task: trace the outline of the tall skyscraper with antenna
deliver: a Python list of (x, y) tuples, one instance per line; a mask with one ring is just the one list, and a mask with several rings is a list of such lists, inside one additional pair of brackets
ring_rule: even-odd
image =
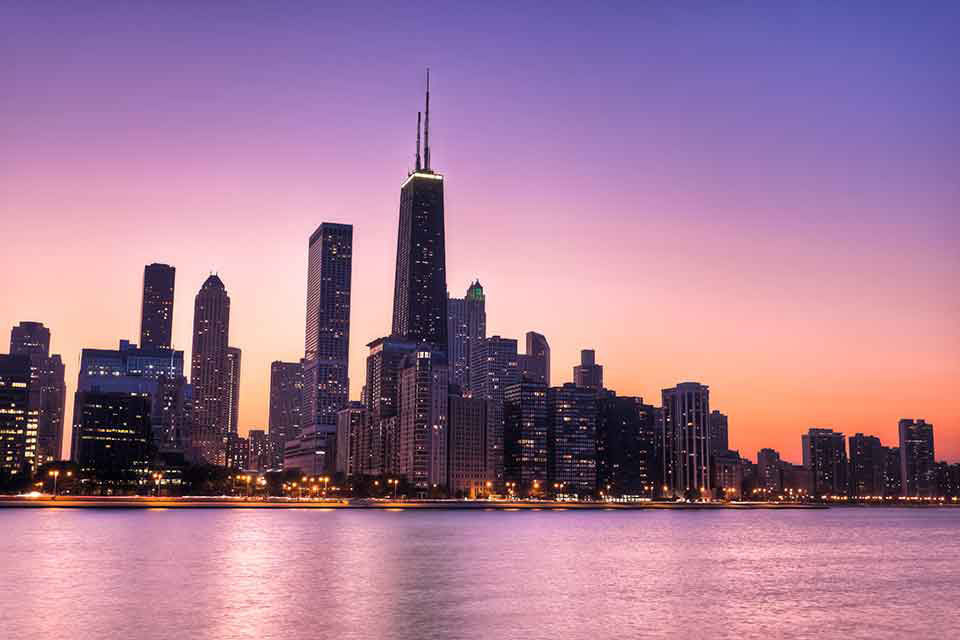
[(444, 192), (443, 176), (433, 171), (430, 162), (429, 131), (429, 69), (427, 75), (426, 106), (423, 121), (423, 164), (421, 168), (420, 131), (420, 117), (418, 113), (417, 143), (415, 169), (405, 180), (401, 189), (392, 330), (393, 336), (416, 342), (429, 344), (435, 349), (447, 352), (447, 293), (445, 271)]

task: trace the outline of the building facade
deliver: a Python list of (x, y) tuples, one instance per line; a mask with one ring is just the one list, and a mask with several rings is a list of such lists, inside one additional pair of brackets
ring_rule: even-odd
[(663, 425), (661, 429), (661, 477), (663, 484), (659, 488), (661, 496), (693, 499), (713, 495), (710, 482), (709, 435), (710, 416), (709, 399), (709, 387), (695, 382), (683, 382), (672, 388), (662, 390)]
[(338, 412), (347, 406), (349, 395), (349, 348), (352, 275), (352, 225), (325, 222), (318, 227), (309, 239), (304, 368), (304, 398), (303, 427), (315, 423), (318, 432), (333, 435), (336, 430)]
[(153, 263), (145, 266), (142, 291), (140, 345), (145, 350), (172, 349), (172, 329), (174, 302), (175, 268), (167, 264)]
[(228, 355), (230, 310), (230, 300), (222, 280), (216, 275), (211, 275), (206, 280), (195, 297), (191, 373), (191, 382), (194, 393), (194, 427), (192, 447), (198, 457), (208, 463), (226, 466), (226, 438), (231, 431), (230, 418), (230, 388)]
[(522, 378), (542, 383), (548, 387), (550, 386), (550, 348), (546, 338), (542, 334), (530, 331), (525, 334), (525, 354), (518, 355), (518, 364)]
[(596, 430), (597, 486), (606, 496), (637, 498), (649, 498), (654, 495), (656, 462), (655, 458), (656, 418), (656, 408), (643, 402), (643, 398), (618, 396), (612, 391), (599, 392), (597, 403), (598, 409)]
[(879, 438), (858, 433), (848, 438), (849, 450), (849, 468), (850, 496), (855, 497), (879, 496), (884, 494), (884, 469), (886, 458), (886, 454)]
[(486, 338), (485, 294), (479, 281), (474, 281), (467, 290), (464, 298), (448, 298), (448, 334), (451, 383), (457, 385), (465, 392), (470, 392), (470, 368), (472, 347), (482, 340)]
[(811, 480), (810, 492), (814, 496), (844, 496), (848, 494), (848, 461), (846, 453), (844, 434), (823, 428), (810, 428), (807, 435), (802, 436), (802, 443), (804, 450), (805, 467), (810, 470)]
[(568, 383), (562, 386), (550, 388), (547, 393), (548, 423), (548, 487), (557, 494), (585, 497), (592, 496), (596, 490), (596, 447), (597, 393), (594, 389)]
[(444, 488), (448, 478), (447, 458), (448, 418), (448, 369), (445, 352), (418, 347), (416, 351), (407, 356), (400, 371), (398, 390), (399, 402), (397, 456), (397, 473), (402, 476), (421, 494)]
[(520, 381), (517, 353), (517, 340), (493, 336), (478, 342), (476, 350), (472, 351), (471, 373), (471, 395), (488, 401), (488, 436), (487, 447), (488, 467), (495, 490), (502, 491), (504, 487), (504, 393), (506, 388)]
[(901, 474), (901, 492), (904, 497), (930, 497), (935, 493), (934, 442), (933, 426), (922, 419), (901, 419), (898, 424)]
[(548, 446), (549, 418), (547, 402), (548, 387), (543, 382), (525, 379), (505, 387), (503, 404), (504, 424), (504, 480), (515, 484), (520, 495), (547, 494), (549, 450)]
[(585, 349), (581, 351), (581, 363), (573, 368), (573, 373), (574, 383), (578, 386), (590, 388), (597, 390), (603, 389), (603, 366), (596, 364), (595, 351), (591, 349)]
[(489, 493), (487, 486), (489, 479), (486, 456), (487, 402), (480, 398), (464, 397), (453, 392), (448, 399), (448, 479), (446, 483), (450, 495), (456, 497), (478, 498)]
[(34, 464), (37, 466), (63, 458), (64, 421), (66, 393), (64, 364), (59, 354), (49, 354), (50, 332), (42, 323), (25, 321), (12, 328), (9, 354), (27, 356), (30, 360), (31, 375), (30, 386), (30, 412), (36, 415), (37, 428)]

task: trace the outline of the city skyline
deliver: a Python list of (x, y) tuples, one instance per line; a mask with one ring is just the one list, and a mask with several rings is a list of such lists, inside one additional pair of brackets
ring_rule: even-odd
[[(560, 215), (536, 243), (525, 242), (534, 222), (545, 224), (535, 205), (555, 179), (521, 153), (501, 167), (520, 187), (469, 157), (478, 148), (473, 127), (498, 127), (505, 113), (457, 118), (470, 87), (433, 62), (441, 110), (433, 145), (447, 181), (447, 286), (456, 297), (478, 278), (485, 287), (488, 334), (521, 340), (528, 330), (541, 333), (550, 341), (553, 385), (567, 383), (583, 349), (595, 349), (608, 387), (656, 404), (662, 390), (688, 380), (710, 385), (710, 404), (730, 416), (730, 446), (748, 457), (768, 446), (795, 463), (800, 460), (799, 434), (814, 425), (879, 436), (885, 444), (895, 444), (898, 419), (919, 416), (936, 425), (938, 459), (960, 459), (960, 413), (951, 382), (958, 379), (957, 301), (939, 297), (958, 266), (948, 253), (956, 224), (949, 219), (945, 190), (930, 195), (920, 218), (885, 209), (879, 225), (869, 227), (870, 252), (857, 242), (868, 228), (837, 203), (850, 195), (834, 182), (827, 187), (836, 221), (813, 214), (814, 202), (791, 210), (800, 216), (778, 228), (773, 223), (780, 213), (750, 200), (755, 215), (737, 219), (732, 235), (709, 216), (717, 187), (708, 180), (694, 184), (703, 192), (665, 201), (688, 209), (676, 217), (688, 241), (680, 261), (661, 264), (652, 244), (669, 241), (673, 233), (653, 203), (671, 190), (655, 176), (647, 194), (616, 208), (607, 220), (578, 215), (574, 208), (546, 206)], [(225, 182), (208, 189), (174, 170), (181, 191), (144, 204), (140, 214), (131, 200), (149, 185), (136, 179), (112, 189), (55, 186), (55, 193), (86, 195), (85, 203), (57, 209), (29, 188), (10, 204), (64, 223), (47, 232), (68, 250), (49, 258), (50, 273), (40, 269), (29, 282), (36, 292), (10, 281), (4, 285), (1, 320), (8, 327), (28, 319), (43, 322), (52, 332), (51, 350), (64, 356), (68, 397), (73, 397), (80, 347), (114, 348), (118, 339), (137, 340), (140, 316), (139, 297), (145, 263), (162, 262), (178, 269), (172, 345), (190, 359), (191, 300), (209, 269), (220, 272), (231, 298), (230, 344), (243, 350), (239, 432), (266, 427), (271, 361), (298, 361), (302, 356), (306, 254), (303, 240), (323, 221), (352, 224), (355, 230), (351, 371), (365, 371), (366, 341), (389, 334), (392, 272), (396, 235), (396, 183), (414, 163), (402, 132), (422, 97), (416, 86), (421, 69), (412, 64), (403, 70), (383, 129), (372, 148), (385, 157), (370, 164), (370, 151), (347, 145), (356, 155), (309, 174), (296, 167), (289, 176), (276, 176), (264, 161), (227, 166), (220, 178), (238, 179), (258, 166), (272, 175), (254, 190), (257, 205), (243, 204), (233, 226), (211, 240), (212, 224), (238, 203)], [(90, 245), (65, 240), (72, 212), (85, 211), (101, 224), (117, 219), (83, 208), (102, 201), (132, 218), (169, 206), (169, 222), (150, 239), (138, 239), (135, 251), (106, 251), (102, 263), (82, 259)], [(603, 207), (610, 203), (613, 180), (592, 163), (597, 183), (578, 184)], [(188, 238), (189, 220), (207, 208), (217, 212), (195, 239)], [(522, 118), (511, 128), (510, 137), (523, 140), (538, 128)], [(346, 195), (352, 174), (361, 174), (369, 196)], [(105, 240), (123, 245), (130, 233), (119, 224)], [(359, 400), (363, 375), (351, 375), (350, 400)], [(21, 171), (39, 171), (20, 145)], [(504, 192), (514, 196), (515, 206), (498, 215)], [(197, 168), (206, 178), (217, 178), (215, 156), (210, 166)], [(15, 229), (14, 241), (34, 239), (36, 231)], [(913, 250), (889, 254), (902, 235)], [(600, 128), (598, 143), (615, 150), (607, 130)], [(635, 258), (630, 238), (653, 255)], [(698, 310), (708, 317), (693, 325), (683, 317)], [(910, 147), (919, 161), (936, 149)], [(791, 252), (807, 242), (818, 248), (803, 255)], [(131, 141), (116, 137), (111, 144), (132, 150)], [(690, 292), (705, 296), (696, 306), (689, 302)], [(724, 248), (718, 252), (707, 241), (716, 237)], [(66, 425), (72, 422), (73, 403), (68, 401)], [(267, 206), (276, 197), (288, 198), (283, 205)], [(853, 101), (864, 97), (852, 91), (842, 95)], [(94, 293), (77, 282), (98, 283)], [(236, 112), (250, 117), (250, 103)], [(266, 249), (268, 260), (252, 259)], [(844, 151), (862, 148), (848, 141)], [(305, 147), (283, 147), (303, 154)]]

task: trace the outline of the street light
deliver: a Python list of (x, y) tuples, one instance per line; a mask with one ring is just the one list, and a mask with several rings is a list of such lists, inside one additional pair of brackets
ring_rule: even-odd
[(57, 496), (57, 481), (60, 474), (60, 470), (52, 470), (47, 474), (54, 478), (54, 484), (53, 499), (55, 500)]

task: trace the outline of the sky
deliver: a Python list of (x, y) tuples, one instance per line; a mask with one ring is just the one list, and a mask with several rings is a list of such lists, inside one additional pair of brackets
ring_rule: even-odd
[(801, 434), (813, 425), (872, 434), (895, 446), (898, 418), (925, 418), (934, 424), (937, 459), (960, 460), (960, 183), (957, 63), (960, 59), (960, 6), (955, 3), (533, 3), (273, 3), (13, 2), (0, 4), (0, 218), (2, 222), (0, 329), (24, 320), (44, 321), (66, 363), (69, 411), (82, 347), (114, 348), (120, 339), (138, 340), (143, 265), (162, 261), (176, 266), (174, 346), (190, 352), (194, 296), (209, 272), (218, 272), (231, 296), (230, 344), (243, 349), (239, 430), (267, 425), (270, 362), (303, 357), (308, 237), (324, 221), (354, 224), (350, 365), (352, 398), (360, 398), (367, 342), (390, 331), (400, 185), (414, 162), (416, 112), (422, 108), (424, 69), (431, 67), (431, 164), (446, 177), (447, 288), (457, 297), (478, 277), (487, 294), (488, 333), (521, 339), (528, 329), (543, 333), (551, 343), (553, 384), (569, 381), (582, 348), (595, 348), (608, 387), (659, 405), (661, 389), (689, 379), (711, 385), (711, 407), (729, 414), (731, 447), (752, 460), (763, 446), (799, 463)]

